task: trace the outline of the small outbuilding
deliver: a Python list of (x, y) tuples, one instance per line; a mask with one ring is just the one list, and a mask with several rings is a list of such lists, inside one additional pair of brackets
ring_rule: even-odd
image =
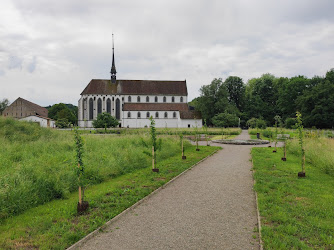
[(33, 115), (29, 116), (19, 119), (21, 121), (25, 121), (38, 123), (41, 127), (55, 128), (56, 126), (55, 121), (49, 118), (36, 115)]

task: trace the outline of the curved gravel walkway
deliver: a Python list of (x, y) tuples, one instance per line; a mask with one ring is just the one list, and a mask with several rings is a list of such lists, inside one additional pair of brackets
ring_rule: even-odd
[[(258, 234), (253, 231), (257, 229), (257, 217), (255, 195), (253, 191), (253, 182), (250, 158), (250, 149), (254, 146), (227, 145), (215, 144), (224, 148), (183, 175), (144, 202), (109, 225), (106, 229), (84, 242), (79, 249), (259, 249)], [(236, 138), (241, 139), (250, 139), (246, 130)]]

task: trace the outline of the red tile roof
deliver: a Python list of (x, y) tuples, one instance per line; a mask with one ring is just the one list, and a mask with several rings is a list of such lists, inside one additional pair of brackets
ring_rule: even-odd
[(16, 105), (17, 105), (17, 103), (21, 102), (23, 106), (27, 107), (30, 110), (36, 114), (41, 116), (48, 117), (48, 111), (47, 109), (29, 101), (24, 99), (20, 97), (19, 97), (9, 106), (5, 109), (3, 113), (5, 114), (5, 111), (11, 107), (11, 106)]
[(123, 107), (123, 110), (126, 111), (187, 111), (188, 109), (188, 105), (185, 103), (125, 103)]
[(145, 80), (117, 80), (116, 85), (111, 84), (110, 80), (100, 79), (92, 79), (81, 94), (81, 95), (92, 94), (97, 94), (110, 95), (114, 94), (143, 95), (183, 95), (183, 96), (187, 95), (187, 90), (186, 81), (167, 81)]

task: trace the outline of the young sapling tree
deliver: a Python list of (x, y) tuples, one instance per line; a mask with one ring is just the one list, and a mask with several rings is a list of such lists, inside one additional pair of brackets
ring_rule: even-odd
[(278, 133), (278, 125), (280, 124), (281, 118), (279, 115), (277, 115), (274, 117), (275, 123), (274, 128), (275, 126), (275, 131), (276, 132), (272, 133), (274, 137), (273, 140), (274, 138), (275, 144), (275, 149), (272, 151), (276, 153), (277, 151), (277, 147), (278, 137), (277, 139)]
[(300, 172), (298, 173), (298, 177), (304, 177), (306, 176), (305, 171), (305, 156), (304, 139), (304, 134), (302, 122), (302, 116), (300, 112), (296, 112), (296, 117), (297, 123), (295, 124), (298, 132), (299, 143), (301, 148), (301, 160), (302, 172)]
[(182, 158), (183, 160), (187, 158), (186, 157), (184, 154), (184, 148), (183, 137), (183, 133), (180, 133), (180, 138), (181, 146)]
[(197, 123), (196, 121), (196, 126), (194, 128), (195, 139), (196, 145), (196, 151), (200, 151), (199, 146), (198, 148), (199, 134)]
[(157, 140), (156, 134), (155, 121), (152, 116), (151, 116), (149, 120), (151, 121), (150, 126), (150, 131), (152, 146), (152, 171), (155, 172), (159, 172), (159, 169), (155, 167), (156, 163), (156, 151), (160, 149), (161, 147), (161, 140)]
[(78, 186), (79, 184), (78, 191), (79, 200), (78, 202), (77, 211), (80, 213), (88, 209), (88, 202), (84, 200), (84, 181), (85, 183), (84, 176), (84, 166), (83, 162), (84, 146), (84, 142), (82, 137), (80, 136), (79, 131), (77, 127), (75, 127), (74, 130), (74, 137), (76, 156), (76, 167), (75, 165), (76, 174), (78, 178)]
[(206, 119), (204, 119), (203, 131), (204, 131), (206, 142), (206, 146), (209, 146), (208, 137), (208, 128), (206, 123)]

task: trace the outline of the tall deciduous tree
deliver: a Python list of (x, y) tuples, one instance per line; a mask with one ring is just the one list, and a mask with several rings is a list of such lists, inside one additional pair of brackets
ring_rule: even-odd
[(7, 106), (9, 106), (10, 103), (8, 99), (6, 98), (5, 98), (1, 101), (0, 102), (0, 115), (2, 115), (2, 113)]
[(225, 87), (228, 93), (228, 99), (229, 103), (233, 105), (240, 111), (242, 111), (244, 103), (245, 93), (245, 86), (242, 79), (240, 77), (234, 76), (229, 76), (224, 82), (223, 84)]

